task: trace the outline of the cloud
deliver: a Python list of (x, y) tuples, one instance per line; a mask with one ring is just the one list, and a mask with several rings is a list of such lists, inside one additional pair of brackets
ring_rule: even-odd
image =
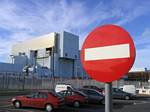
[(150, 6), (150, 2), (148, 1), (146, 1), (142, 2), (144, 1), (132, 0), (133, 1), (129, 0), (123, 0), (125, 1), (116, 0), (114, 4), (115, 4), (114, 7), (113, 13), (117, 13), (118, 17), (120, 18), (115, 24), (119, 25), (123, 25), (129, 23), (133, 21), (139, 17), (140, 17), (149, 13), (150, 13), (149, 6)]
[[(29, 35), (23, 32), (24, 33), (14, 33), (13, 36), (12, 34), (10, 39), (8, 38), (4, 38), (0, 37), (0, 61), (3, 62), (9, 61), (9, 60), (11, 53), (11, 47), (15, 44), (22, 41), (27, 39), (31, 37), (31, 35)], [(19, 37), (21, 38), (18, 38)]]
[[(90, 14), (87, 12), (86, 7), (83, 2), (74, 2), (71, 4), (69, 4), (65, 1), (61, 1), (57, 3), (52, 3), (51, 7), (50, 7), (46, 4), (42, 2), (36, 1), (32, 1), (32, 6), (27, 3), (22, 4), (17, 2), (9, 1), (3, 1), (0, 5), (0, 28), (11, 32), (11, 35), (7, 35), (5, 39), (2, 39), (5, 37), (0, 37), (1, 39), (1, 47), (4, 49), (1, 49), (1, 55), (6, 55), (10, 54), (10, 50), (12, 45), (16, 43), (30, 38), (35, 36), (40, 35), (51, 32), (58, 32), (64, 30), (66, 30), (77, 34), (81, 36), (83, 41), (88, 31), (87, 28), (88, 27), (92, 24), (99, 18), (98, 20), (101, 21), (105, 19), (110, 14), (105, 14), (103, 10), (103, 5), (101, 2), (92, 10), (97, 13), (95, 13), (91, 12)], [(79, 44), (81, 45), (82, 44), (82, 40)], [(99, 8), (100, 11), (96, 12)], [(51, 4), (50, 2), (49, 5)]]
[(133, 68), (148, 68), (149, 70), (150, 66), (150, 61), (149, 57), (150, 55), (149, 56), (150, 52), (150, 45), (145, 49), (137, 49), (136, 56), (136, 60), (134, 65)]
[(143, 47), (144, 46), (145, 47), (149, 46), (150, 42), (150, 28), (145, 28), (144, 32), (140, 35), (138, 36), (137, 37), (135, 43), (136, 41), (136, 45), (138, 48), (142, 46)]
[(136, 60), (134, 66), (134, 68), (143, 68), (147, 67), (145, 68), (150, 68), (150, 28), (145, 28), (144, 32), (140, 35), (138, 37), (137, 35), (137, 40), (135, 41), (136, 49)]

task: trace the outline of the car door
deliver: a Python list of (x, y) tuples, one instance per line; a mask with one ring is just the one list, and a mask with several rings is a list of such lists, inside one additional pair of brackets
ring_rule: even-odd
[(32, 93), (31, 95), (27, 95), (23, 102), (20, 102), (25, 106), (30, 107), (34, 107), (34, 101), (37, 96), (38, 93), (36, 92)]
[(101, 97), (97, 92), (92, 90), (88, 90), (88, 96), (89, 102), (94, 103), (98, 103), (99, 102)]
[(81, 89), (82, 92), (87, 95), (88, 101), (92, 100), (90, 99), (90, 95), (88, 94), (88, 90), (84, 89)]
[(123, 97), (124, 94), (123, 93), (120, 89), (116, 88), (114, 88), (113, 91), (113, 98), (119, 98), (119, 99)]
[(70, 90), (68, 90), (67, 92), (66, 90), (65, 99), (66, 103), (73, 103), (75, 101), (76, 95), (75, 97), (75, 92), (74, 92)]
[(113, 88), (112, 90), (113, 96), (113, 98), (119, 98), (119, 95), (116, 89), (117, 88)]
[(21, 103), (23, 106), (27, 106), (28, 107), (29, 106), (30, 108), (31, 104), (32, 95), (28, 95), (26, 96), (25, 97), (21, 99)]
[(119, 98), (122, 99), (124, 99), (127, 94), (125, 93), (127, 92), (125, 92), (120, 89), (118, 89)]
[(37, 96), (36, 96), (32, 102), (33, 102), (34, 107), (41, 108), (43, 108), (45, 105), (46, 100), (47, 102), (48, 97), (48, 93), (44, 92), (38, 92)]

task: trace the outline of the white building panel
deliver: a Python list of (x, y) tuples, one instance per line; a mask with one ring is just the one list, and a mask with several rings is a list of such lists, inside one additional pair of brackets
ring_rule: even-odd
[(79, 58), (78, 54), (79, 46), (79, 37), (78, 36), (64, 31), (64, 33), (63, 31), (60, 35), (60, 57), (64, 58), (73, 59), (78, 59)]
[(19, 52), (27, 52), (31, 50), (36, 50), (40, 49), (49, 48), (55, 46), (55, 39), (56, 33), (52, 33), (42, 36), (29, 40), (22, 42), (17, 44), (12, 47), (12, 55), (18, 55)]

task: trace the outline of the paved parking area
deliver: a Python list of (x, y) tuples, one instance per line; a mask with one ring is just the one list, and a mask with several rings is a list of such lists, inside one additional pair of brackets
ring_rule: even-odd
[[(135, 100), (114, 100), (113, 107), (113, 112), (150, 112), (150, 98), (138, 98)], [(104, 105), (96, 104), (86, 104), (84, 105), (79, 108), (74, 108), (70, 106), (64, 106), (56, 110), (53, 111), (56, 112), (105, 112)], [(8, 96), (2, 97), (1, 95), (0, 100), (0, 112), (44, 112), (44, 110), (42, 109), (27, 108), (17, 109), (13, 108), (13, 106), (11, 104), (10, 100), (12, 97), (13, 96)]]

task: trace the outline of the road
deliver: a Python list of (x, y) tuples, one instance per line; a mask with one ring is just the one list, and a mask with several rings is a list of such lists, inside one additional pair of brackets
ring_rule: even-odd
[[(150, 98), (139, 98), (135, 100), (114, 100), (113, 107), (113, 112), (150, 112)], [(13, 96), (0, 96), (0, 112), (44, 112), (44, 110), (42, 109), (28, 108), (16, 109), (12, 106), (10, 101)], [(70, 106), (64, 106), (56, 110), (53, 111), (56, 112), (105, 112), (104, 105), (96, 104), (86, 104), (80, 107), (81, 108), (76, 108), (76, 109)]]

